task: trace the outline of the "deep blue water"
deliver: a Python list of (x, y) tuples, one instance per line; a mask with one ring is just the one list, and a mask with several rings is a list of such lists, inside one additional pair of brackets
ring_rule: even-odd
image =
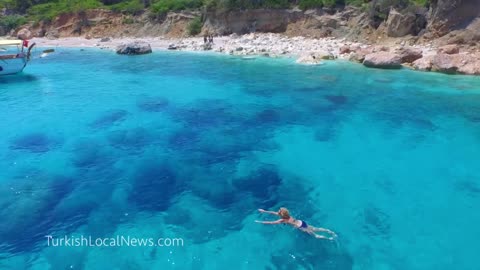
[[(374, 70), (350, 63), (330, 62), (320, 66), (299, 66), (291, 60), (259, 58), (246, 61), (239, 57), (159, 52), (145, 56), (129, 57), (92, 49), (60, 49), (45, 58), (36, 58), (21, 75), (0, 78), (0, 269), (274, 269), (387, 270), (392, 269), (430, 270), (449, 269), (478, 270), (480, 266), (478, 255), (480, 234), (480, 78), (415, 72)], [(82, 235), (103, 238), (119, 235), (151, 238), (168, 237), (184, 238), (184, 247), (48, 247), (46, 235), (57, 237)], [(288, 207), (294, 216), (313, 225), (330, 228), (339, 234), (337, 242), (318, 240), (290, 227), (259, 225), (254, 220), (272, 218), (257, 214), (256, 208), (277, 209), (281, 206)]]

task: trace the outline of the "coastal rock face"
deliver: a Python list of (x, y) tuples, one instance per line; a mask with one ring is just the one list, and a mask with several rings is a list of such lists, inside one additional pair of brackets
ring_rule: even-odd
[(269, 32), (274, 33), (285, 32), (290, 21), (294, 13), (293, 11), (276, 9), (267, 10), (260, 9), (256, 10), (235, 11), (223, 12), (210, 12), (206, 14), (206, 19), (203, 27), (210, 33), (218, 35), (226, 35), (234, 33), (241, 34), (256, 32)]
[(477, 0), (436, 0), (438, 1), (433, 1), (430, 13), (430, 21), (428, 25), (428, 30), (434, 33), (435, 36), (442, 36), (453, 30), (457, 30), (461, 28), (464, 28), (473, 22), (476, 18), (480, 18), (480, 2)]
[(142, 41), (135, 41), (130, 43), (126, 44), (119, 45), (116, 50), (117, 54), (136, 55), (138, 55), (152, 53), (151, 45), (146, 42)]
[(458, 71), (458, 66), (455, 65), (453, 57), (447, 54), (443, 54), (441, 53), (436, 55), (435, 55), (432, 60), (432, 66), (431, 70), (434, 71), (442, 72), (443, 73), (454, 74)]
[(32, 38), (32, 33), (28, 30), (29, 29), (23, 28), (17, 32), (17, 38), (23, 40), (27, 40)]
[(437, 53), (439, 54), (425, 56), (413, 62), (412, 67), (417, 70), (428, 71), (433, 71), (440, 72), (448, 74), (457, 74), (476, 75), (480, 75), (480, 55), (478, 54), (466, 55), (468, 54), (455, 54), (451, 55), (443, 53)]
[(432, 67), (432, 64), (433, 56), (429, 55), (431, 56), (425, 56), (421, 58), (416, 60), (412, 63), (412, 67), (416, 70), (425, 71), (431, 71)]
[(480, 55), (455, 54), (451, 55), (442, 53), (439, 53), (433, 57), (432, 62), (432, 71), (436, 71), (449, 74), (457, 74), (480, 75)]
[(387, 52), (375, 52), (377, 53), (373, 53), (366, 55), (363, 64), (368, 67), (379, 68), (392, 69), (401, 68), (401, 59), (399, 55), (393, 53)]
[(421, 58), (422, 58), (423, 54), (421, 50), (419, 49), (410, 48), (406, 47), (408, 48), (403, 48), (398, 51), (402, 63), (412, 63), (417, 60)]
[(386, 32), (388, 36), (393, 37), (402, 37), (411, 34), (416, 34), (417, 30), (416, 19), (417, 21), (416, 15), (410, 12), (402, 14), (392, 8), (388, 16), (388, 19), (386, 23)]
[(459, 49), (458, 45), (452, 44), (451, 45), (447, 45), (440, 48), (439, 47), (439, 52), (447, 54), (458, 54), (460, 50)]

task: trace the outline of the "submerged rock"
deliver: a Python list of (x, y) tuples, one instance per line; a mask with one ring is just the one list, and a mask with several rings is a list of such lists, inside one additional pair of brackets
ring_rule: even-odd
[(297, 58), (297, 63), (308, 64), (321, 64), (322, 60), (331, 60), (335, 58), (330, 52), (326, 51), (316, 51), (314, 52), (310, 52), (300, 55), (298, 59)]
[(146, 42), (142, 41), (136, 41), (126, 44), (119, 45), (116, 50), (117, 54), (136, 55), (138, 55), (152, 53), (152, 50), (150, 44)]
[(401, 59), (399, 55), (393, 53), (387, 52), (375, 52), (377, 53), (373, 53), (366, 55), (363, 64), (368, 67), (379, 68), (392, 69), (401, 68)]

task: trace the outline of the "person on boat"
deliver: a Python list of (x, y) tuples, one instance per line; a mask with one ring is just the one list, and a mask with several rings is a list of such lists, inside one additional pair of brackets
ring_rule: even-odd
[[(273, 211), (269, 211), (262, 209), (257, 209), (261, 213), (265, 213), (275, 215), (280, 217), (280, 219), (273, 221), (260, 221), (256, 220), (255, 222), (265, 224), (286, 224), (290, 225), (319, 239), (324, 239), (333, 240), (337, 237), (336, 233), (330, 230), (323, 228), (319, 228), (308, 225), (305, 221), (296, 219), (291, 216), (288, 209), (281, 207), (277, 212)], [(321, 232), (329, 234), (329, 237), (322, 235), (318, 234), (315, 232)]]

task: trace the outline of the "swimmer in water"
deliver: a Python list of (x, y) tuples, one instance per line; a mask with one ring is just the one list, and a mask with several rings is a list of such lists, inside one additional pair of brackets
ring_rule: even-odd
[[(256, 220), (255, 222), (265, 224), (288, 224), (319, 239), (324, 239), (333, 240), (337, 237), (336, 233), (330, 230), (323, 228), (317, 228), (307, 224), (304, 220), (298, 220), (292, 217), (287, 209), (282, 207), (277, 212), (273, 211), (269, 211), (262, 209), (257, 209), (261, 213), (265, 213), (279, 216), (280, 219), (273, 221), (260, 221)], [(322, 232), (326, 233), (330, 235), (330, 238), (323, 235), (318, 234), (315, 232)]]

